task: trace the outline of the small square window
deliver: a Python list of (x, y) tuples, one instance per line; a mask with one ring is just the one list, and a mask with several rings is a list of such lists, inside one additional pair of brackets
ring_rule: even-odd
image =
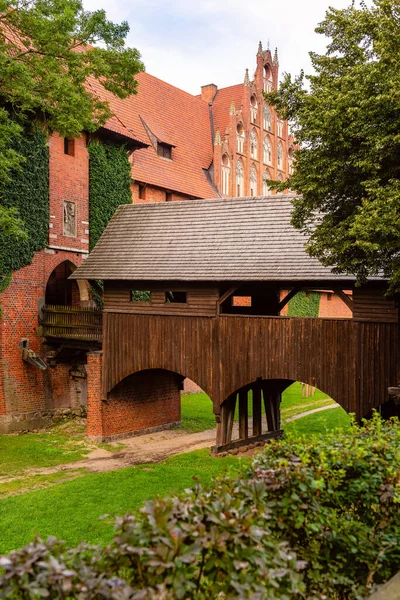
[(146, 290), (131, 290), (131, 302), (138, 303), (146, 302), (150, 302), (150, 291)]
[(157, 147), (157, 154), (162, 157), (165, 158), (172, 160), (172, 146), (164, 143), (158, 142)]
[(187, 301), (187, 293), (185, 292), (177, 291), (171, 292), (173, 291), (168, 291), (166, 292), (165, 293), (165, 302), (168, 303), (186, 303)]
[(71, 156), (75, 156), (75, 142), (74, 138), (69, 138), (65, 137), (64, 140), (64, 154)]

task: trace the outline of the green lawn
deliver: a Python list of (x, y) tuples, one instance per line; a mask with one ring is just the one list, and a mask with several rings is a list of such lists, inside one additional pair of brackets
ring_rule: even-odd
[(251, 459), (233, 457), (211, 458), (209, 450), (201, 450), (172, 457), (161, 463), (127, 468), (117, 471), (99, 474), (90, 474), (40, 490), (0, 499), (0, 554), (25, 545), (37, 534), (45, 538), (51, 534), (74, 545), (85, 539), (91, 543), (106, 542), (111, 539), (113, 530), (113, 518), (98, 520), (103, 514), (119, 515), (135, 511), (147, 500), (157, 495), (164, 496), (170, 493), (178, 493), (193, 485), (193, 476), (196, 475), (201, 483), (209, 483), (214, 476), (229, 468), (235, 469), (243, 462)]
[(0, 476), (8, 476), (17, 474), (29, 469), (54, 466), (79, 460), (87, 455), (88, 449), (83, 443), (84, 435), (84, 428), (77, 422), (71, 421), (65, 424), (52, 428), (43, 433), (36, 433), (20, 435), (0, 435)]
[(336, 408), (332, 409), (328, 409), (293, 421), (284, 425), (284, 429), (285, 433), (298, 435), (303, 434), (309, 435), (316, 434), (321, 435), (332, 432), (340, 428), (342, 429), (346, 429), (350, 428), (351, 419), (349, 414), (345, 412), (342, 408)]

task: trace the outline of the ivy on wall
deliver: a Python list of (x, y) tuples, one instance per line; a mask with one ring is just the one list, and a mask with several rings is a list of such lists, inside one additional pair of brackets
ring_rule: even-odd
[(94, 141), (89, 146), (89, 205), (90, 239), (90, 250), (92, 250), (119, 205), (131, 203), (132, 199), (130, 186), (131, 182), (131, 173), (130, 164), (125, 147), (103, 144), (98, 141)]
[(32, 128), (27, 128), (24, 133), (14, 144), (15, 150), (26, 158), (20, 168), (10, 173), (10, 179), (0, 187), (0, 204), (9, 207), (15, 207), (18, 212), (17, 216), (24, 222), (24, 228), (28, 235), (26, 240), (14, 241), (0, 233), (0, 273), (4, 274), (21, 268), (31, 263), (34, 253), (44, 248), (48, 242), (49, 206), (48, 188), (49, 184), (49, 159), (46, 134), (42, 131)]
[(316, 292), (310, 292), (300, 291), (289, 301), (288, 308), (288, 316), (295, 317), (319, 317), (320, 298), (320, 294)]

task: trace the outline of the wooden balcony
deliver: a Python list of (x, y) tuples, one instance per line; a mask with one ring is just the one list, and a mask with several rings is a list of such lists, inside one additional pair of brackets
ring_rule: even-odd
[(69, 306), (55, 305), (45, 305), (42, 310), (43, 319), (41, 323), (43, 330), (43, 336), (48, 339), (63, 340), (72, 340), (101, 343), (102, 339), (102, 313), (101, 309), (93, 308), (85, 308)]

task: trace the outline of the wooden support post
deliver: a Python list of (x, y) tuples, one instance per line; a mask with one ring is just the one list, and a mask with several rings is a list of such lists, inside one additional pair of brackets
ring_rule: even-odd
[(239, 390), (239, 439), (248, 439), (248, 390)]
[(268, 425), (268, 431), (275, 431), (279, 429), (279, 415), (277, 415), (277, 410), (279, 411), (279, 404), (277, 409), (277, 403), (275, 399), (277, 394), (272, 383), (264, 380), (262, 384), (263, 395), (265, 411)]
[(237, 396), (236, 392), (227, 398), (227, 428), (226, 441), (225, 443), (229, 444), (232, 440), (232, 436), (234, 420), (234, 416), (236, 407)]
[(221, 413), (220, 434), (220, 445), (224, 445), (226, 444), (227, 432), (227, 409), (226, 402), (224, 402), (221, 406)]
[(262, 417), (261, 388), (260, 381), (256, 381), (253, 387), (252, 395), (253, 397), (253, 436), (258, 436), (262, 434)]

